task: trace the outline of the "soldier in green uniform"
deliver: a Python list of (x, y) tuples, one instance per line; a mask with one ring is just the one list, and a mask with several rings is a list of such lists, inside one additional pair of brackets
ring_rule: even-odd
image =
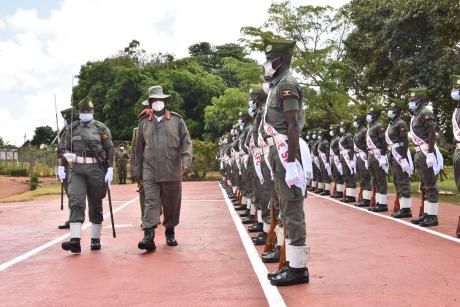
[(369, 172), (368, 157), (367, 146), (366, 144), (367, 128), (365, 124), (366, 118), (366, 113), (361, 114), (355, 115), (354, 119), (353, 124), (357, 131), (355, 134), (353, 139), (354, 143), (354, 147), (357, 163), (356, 162), (357, 171), (360, 183), (360, 187), (362, 190), (362, 198), (360, 202), (355, 205), (361, 207), (369, 207), (372, 194), (371, 177)]
[[(59, 141), (57, 155), (58, 161), (62, 161), (62, 164), (58, 166), (58, 176), (59, 176), (63, 186), (63, 188), (68, 199), (68, 207), (70, 212), (70, 203), (68, 189), (68, 182), (69, 166), (67, 162), (63, 157), (63, 155), (65, 152), (65, 139), (68, 126), (72, 124), (74, 121), (78, 120), (78, 114), (76, 110), (71, 108), (66, 109), (61, 111), (61, 114), (64, 119), (64, 125), (62, 129), (59, 133)], [(66, 229), (70, 228), (69, 221), (68, 219), (64, 224), (58, 226), (59, 229)]]
[(321, 170), (320, 159), (319, 155), (318, 148), (320, 141), (318, 137), (318, 132), (317, 129), (313, 130), (311, 148), (310, 146), (313, 165), (313, 176), (311, 192), (312, 191), (316, 193), (320, 193), (322, 192), (324, 187), (321, 183), (322, 178), (321, 177)]
[(73, 253), (81, 253), (80, 241), (82, 226), (85, 219), (86, 198), (88, 198), (89, 215), (89, 219), (91, 223), (91, 250), (99, 250), (101, 247), (100, 240), (103, 218), (102, 200), (106, 194), (106, 185), (110, 185), (113, 179), (113, 147), (111, 134), (109, 129), (102, 123), (93, 119), (94, 106), (89, 97), (86, 97), (78, 103), (79, 118), (80, 120), (73, 123), (66, 134), (65, 143), (65, 152), (64, 156), (70, 166), (69, 179), (69, 194), (71, 206), (70, 211), (70, 241), (62, 242), (62, 248)]
[[(452, 125), (454, 138), (456, 145), (456, 147), (453, 158), (454, 172), (455, 179), (457, 190), (460, 194), (460, 111), (459, 113), (460, 107), (460, 75), (452, 75), (453, 83), (453, 88), (451, 92), (451, 96), (453, 100), (457, 103), (455, 110), (452, 117)], [(456, 236), (460, 238), (460, 232), (457, 232)]]
[(330, 144), (327, 138), (327, 131), (323, 129), (317, 129), (318, 135), (319, 143), (317, 148), (319, 157), (321, 174), (321, 185), (323, 190), (319, 195), (330, 195), (331, 185), (331, 178), (332, 172), (330, 162)]
[(280, 39), (265, 39), (264, 43), (266, 58), (264, 65), (264, 75), (269, 84), (269, 91), (263, 125), (265, 132), (269, 134), (274, 145), (270, 149), (270, 162), (280, 200), (281, 213), (284, 219), (283, 224), (286, 230), (286, 259), (288, 263), (281, 270), (269, 274), (269, 278), (272, 285), (279, 286), (305, 283), (309, 281), (308, 270), (306, 266), (307, 256), (305, 215), (303, 208), (303, 202), (306, 186), (306, 180), (300, 161), (302, 161), (299, 146), (300, 132), (304, 126), (303, 97), (301, 88), (299, 84), (289, 71), (290, 64), (292, 57), (295, 41)]
[(414, 159), (414, 163), (415, 169), (420, 179), (420, 188), (425, 190), (427, 195), (424, 204), (424, 214), (418, 218), (411, 221), (412, 223), (417, 224), (423, 227), (438, 226), (438, 207), (439, 209), (438, 199), (437, 176), (443, 165), (442, 157), (436, 147), (436, 134), (435, 129), (436, 125), (434, 115), (426, 106), (427, 101), (426, 88), (413, 88), (408, 90), (410, 95), (409, 104), (409, 108), (413, 115), (411, 119), (411, 139), (415, 146), (416, 152)]
[(125, 149), (124, 144), (120, 144), (118, 149), (115, 154), (115, 162), (118, 176), (120, 185), (121, 184), (126, 184), (127, 172), (127, 166), (129, 158), (127, 151)]
[(251, 213), (251, 199), (250, 194), (252, 186), (250, 179), (250, 173), (248, 168), (249, 156), (249, 151), (246, 142), (247, 137), (249, 133), (252, 128), (249, 115), (245, 113), (240, 112), (240, 118), (238, 122), (241, 133), (239, 136), (238, 143), (240, 161), (241, 177), (241, 190), (243, 197), (242, 204), (246, 204), (246, 209), (243, 213), (239, 213), (240, 217), (248, 217)]
[(412, 159), (408, 150), (408, 126), (401, 118), (402, 111), (406, 109), (406, 104), (402, 101), (398, 99), (390, 99), (391, 104), (387, 114), (389, 120), (389, 124), (385, 134), (387, 144), (388, 144), (390, 167), (393, 174), (393, 182), (399, 198), (400, 205), (400, 209), (392, 214), (392, 217), (397, 218), (403, 218), (412, 217), (411, 204), (410, 177), (413, 171), (412, 163)]
[(144, 231), (144, 237), (138, 244), (138, 248), (143, 250), (152, 251), (156, 249), (154, 241), (155, 228), (160, 224), (160, 213), (163, 205), (163, 211), (166, 242), (168, 246), (174, 246), (178, 244), (175, 238), (175, 227), (179, 224), (181, 200), (181, 177), (189, 172), (192, 159), (192, 142), (187, 128), (184, 121), (180, 115), (165, 110), (165, 103), (171, 95), (164, 95), (162, 86), (152, 86), (149, 90), (148, 100), (152, 102), (152, 116), (147, 116), (140, 119), (138, 129), (138, 134), (136, 142), (134, 176), (137, 182), (142, 182), (145, 190), (145, 209), (142, 224)]
[(356, 202), (356, 160), (354, 152), (354, 145), (353, 136), (350, 131), (351, 126), (351, 122), (347, 121), (342, 121), (340, 124), (340, 132), (342, 136), (339, 141), (340, 156), (344, 177), (346, 187), (345, 194), (345, 198), (343, 198), (343, 202), (349, 203)]
[(372, 183), (376, 190), (376, 206), (368, 209), (369, 211), (376, 212), (384, 212), (388, 211), (387, 200), (387, 184), (386, 175), (389, 169), (389, 165), (386, 153), (385, 128), (378, 118), (382, 111), (380, 107), (371, 107), (369, 110), (366, 118), (369, 124), (366, 140), (369, 158), (368, 157), (369, 172), (371, 176)]
[(335, 189), (335, 193), (330, 196), (333, 198), (343, 198), (344, 185), (343, 168), (340, 159), (340, 153), (339, 142), (341, 138), (339, 133), (340, 125), (336, 124), (330, 125), (330, 134), (332, 138), (330, 144), (330, 158), (332, 166), (332, 177), (336, 187)]

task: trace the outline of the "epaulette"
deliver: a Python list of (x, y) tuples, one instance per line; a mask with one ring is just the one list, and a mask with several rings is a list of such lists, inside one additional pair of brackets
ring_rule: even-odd
[(175, 112), (171, 111), (166, 111), (168, 112), (181, 118), (183, 117), (179, 114)]
[(73, 121), (70, 126), (71, 129), (74, 129), (78, 124), (79, 126), (80, 121), (78, 119), (77, 121)]
[(139, 113), (138, 118), (141, 119), (147, 117), (151, 118), (153, 113), (152, 109), (145, 109), (143, 110)]

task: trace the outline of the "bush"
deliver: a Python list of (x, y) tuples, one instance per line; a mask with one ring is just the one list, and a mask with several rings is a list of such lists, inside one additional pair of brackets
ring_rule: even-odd
[(213, 171), (218, 170), (218, 164), (216, 159), (217, 149), (217, 145), (209, 141), (193, 140), (193, 158), (191, 167), (190, 174), (191, 179), (198, 180), (204, 179), (209, 171)]
[(22, 176), (23, 177), (28, 176), (28, 172), (26, 168), (14, 166), (10, 166), (10, 167), (3, 168), (1, 174), (9, 176), (18, 177)]
[(29, 181), (30, 189), (31, 191), (36, 190), (39, 185), (39, 181), (38, 176), (37, 174), (33, 174), (30, 178), (30, 183)]

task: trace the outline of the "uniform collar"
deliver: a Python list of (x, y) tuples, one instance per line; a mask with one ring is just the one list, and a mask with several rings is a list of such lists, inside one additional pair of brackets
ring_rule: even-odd
[(270, 88), (271, 88), (277, 85), (283, 77), (289, 73), (289, 69), (286, 69), (285, 71), (281, 73), (270, 82)]
[(93, 119), (88, 122), (85, 122), (81, 121), (82, 125), (88, 127), (92, 127), (94, 124), (95, 120)]

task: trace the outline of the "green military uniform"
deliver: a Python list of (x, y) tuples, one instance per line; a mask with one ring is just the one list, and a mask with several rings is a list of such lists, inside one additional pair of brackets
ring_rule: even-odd
[(381, 112), (381, 108), (375, 107), (369, 109), (368, 113), (369, 121), (369, 125), (366, 138), (367, 143), (369, 172), (371, 176), (371, 180), (376, 192), (376, 198), (377, 202), (376, 206), (368, 209), (369, 211), (378, 212), (383, 212), (388, 211), (387, 202), (387, 185), (386, 176), (388, 169), (388, 161), (386, 155), (385, 128), (378, 118)]
[(345, 192), (346, 196), (343, 200), (345, 202), (356, 202), (356, 160), (354, 152), (354, 145), (353, 136), (350, 131), (351, 122), (345, 121), (341, 122), (342, 135), (339, 141), (340, 157), (346, 188)]
[(400, 199), (400, 210), (392, 214), (393, 217), (398, 218), (412, 217), (411, 206), (410, 175), (412, 173), (411, 158), (408, 154), (408, 128), (406, 123), (401, 118), (401, 111), (406, 108), (406, 104), (399, 100), (393, 98), (388, 115), (390, 121), (386, 133), (386, 143), (388, 144), (390, 168), (393, 174), (393, 181), (397, 194)]
[[(303, 111), (303, 97), (302, 90), (299, 84), (289, 71), (288, 63), (277, 72), (272, 63), (279, 59), (290, 59), (295, 43), (294, 41), (265, 39), (264, 44), (267, 61), (264, 65), (265, 73), (270, 79), (268, 96), (264, 120), (264, 128), (266, 132), (277, 133), (273, 139), (267, 139), (268, 144), (276, 142), (275, 146), (271, 146), (269, 155), (271, 167), (274, 176), (275, 184), (280, 200), (281, 213), (286, 234), (286, 259), (288, 263), (285, 268), (268, 276), (272, 285), (288, 285), (308, 282), (308, 270), (306, 266), (307, 256), (305, 214), (303, 209), (304, 191), (296, 185), (288, 186), (286, 179), (300, 181), (306, 189), (306, 180), (304, 173), (299, 171), (295, 162), (286, 162), (288, 157), (281, 159), (278, 152), (286, 148), (289, 124), (286, 118), (285, 112), (297, 117), (299, 134), (295, 136), (298, 140), (305, 121), (305, 115)], [(299, 147), (296, 154), (296, 161), (302, 161)], [(284, 139), (282, 144), (279, 139)]]
[(357, 130), (355, 134), (353, 139), (356, 158), (357, 164), (356, 162), (357, 171), (362, 191), (362, 200), (356, 205), (359, 207), (369, 207), (372, 195), (372, 191), (371, 178), (368, 168), (369, 168), (368, 161), (368, 152), (366, 143), (367, 129), (366, 125), (364, 123), (366, 119), (366, 114), (359, 114), (354, 117), (354, 125)]
[(127, 172), (127, 166), (129, 158), (128, 154), (124, 147), (122, 146), (121, 145), (115, 154), (115, 162), (119, 180), (120, 185), (121, 184), (126, 184)]
[(323, 129), (318, 129), (318, 134), (319, 140), (317, 148), (319, 157), (321, 177), (321, 187), (323, 190), (320, 195), (330, 195), (331, 185), (331, 178), (332, 172), (330, 162), (330, 144), (327, 138), (327, 131)]
[[(69, 163), (71, 166), (69, 176), (69, 194), (71, 206), (69, 223), (70, 221), (71, 241), (63, 243), (63, 249), (79, 253), (80, 245), (81, 226), (85, 219), (86, 198), (88, 199), (89, 215), (89, 219), (92, 224), (91, 234), (92, 244), (92, 249), (99, 249), (101, 245), (99, 241), (103, 219), (102, 199), (106, 196), (106, 181), (109, 185), (112, 179), (107, 179), (106, 170), (107, 164), (113, 177), (112, 160), (112, 149), (113, 145), (110, 130), (102, 123), (91, 118), (89, 121), (80, 120), (73, 123), (66, 134), (65, 143), (65, 150), (76, 155), (75, 161)], [(83, 110), (93, 110), (93, 105), (89, 97), (85, 97), (78, 105), (81, 119)], [(78, 250), (76, 243), (78, 240)]]
[[(452, 117), (453, 133), (456, 146), (453, 158), (454, 172), (455, 180), (458, 192), (460, 193), (460, 110), (460, 75), (452, 75), (453, 83), (453, 89), (451, 93), (452, 99), (457, 102), (455, 110)], [(460, 237), (460, 232), (457, 232), (457, 237)]]
[[(413, 223), (425, 227), (434, 226), (438, 225), (438, 220), (437, 216), (439, 206), (438, 201), (437, 174), (434, 169), (435, 163), (440, 162), (441, 157), (437, 155), (434, 147), (431, 153), (428, 144), (431, 130), (435, 141), (435, 130), (436, 126), (433, 112), (428, 109), (425, 104), (426, 92), (426, 88), (414, 88), (409, 90), (410, 97), (417, 102), (411, 121), (411, 133), (412, 141), (415, 145), (416, 151), (414, 162), (415, 169), (420, 179), (420, 188), (426, 190), (426, 199), (424, 203), (424, 213), (420, 218), (412, 220)], [(429, 157), (433, 157), (433, 165), (429, 167), (428, 162)], [(417, 145), (417, 138), (421, 143)]]
[(332, 166), (332, 178), (335, 183), (336, 187), (336, 192), (330, 197), (337, 198), (343, 198), (344, 187), (344, 183), (343, 170), (342, 165), (340, 161), (340, 153), (339, 142), (341, 138), (339, 134), (339, 125), (334, 124), (330, 126), (330, 133), (332, 137), (330, 144), (330, 158)]
[(312, 139), (310, 147), (311, 151), (313, 172), (313, 177), (311, 187), (311, 191), (313, 191), (316, 193), (320, 193), (323, 191), (324, 187), (321, 183), (321, 176), (320, 159), (318, 149), (320, 142), (318, 138), (317, 131), (318, 130), (314, 130), (313, 132)]

